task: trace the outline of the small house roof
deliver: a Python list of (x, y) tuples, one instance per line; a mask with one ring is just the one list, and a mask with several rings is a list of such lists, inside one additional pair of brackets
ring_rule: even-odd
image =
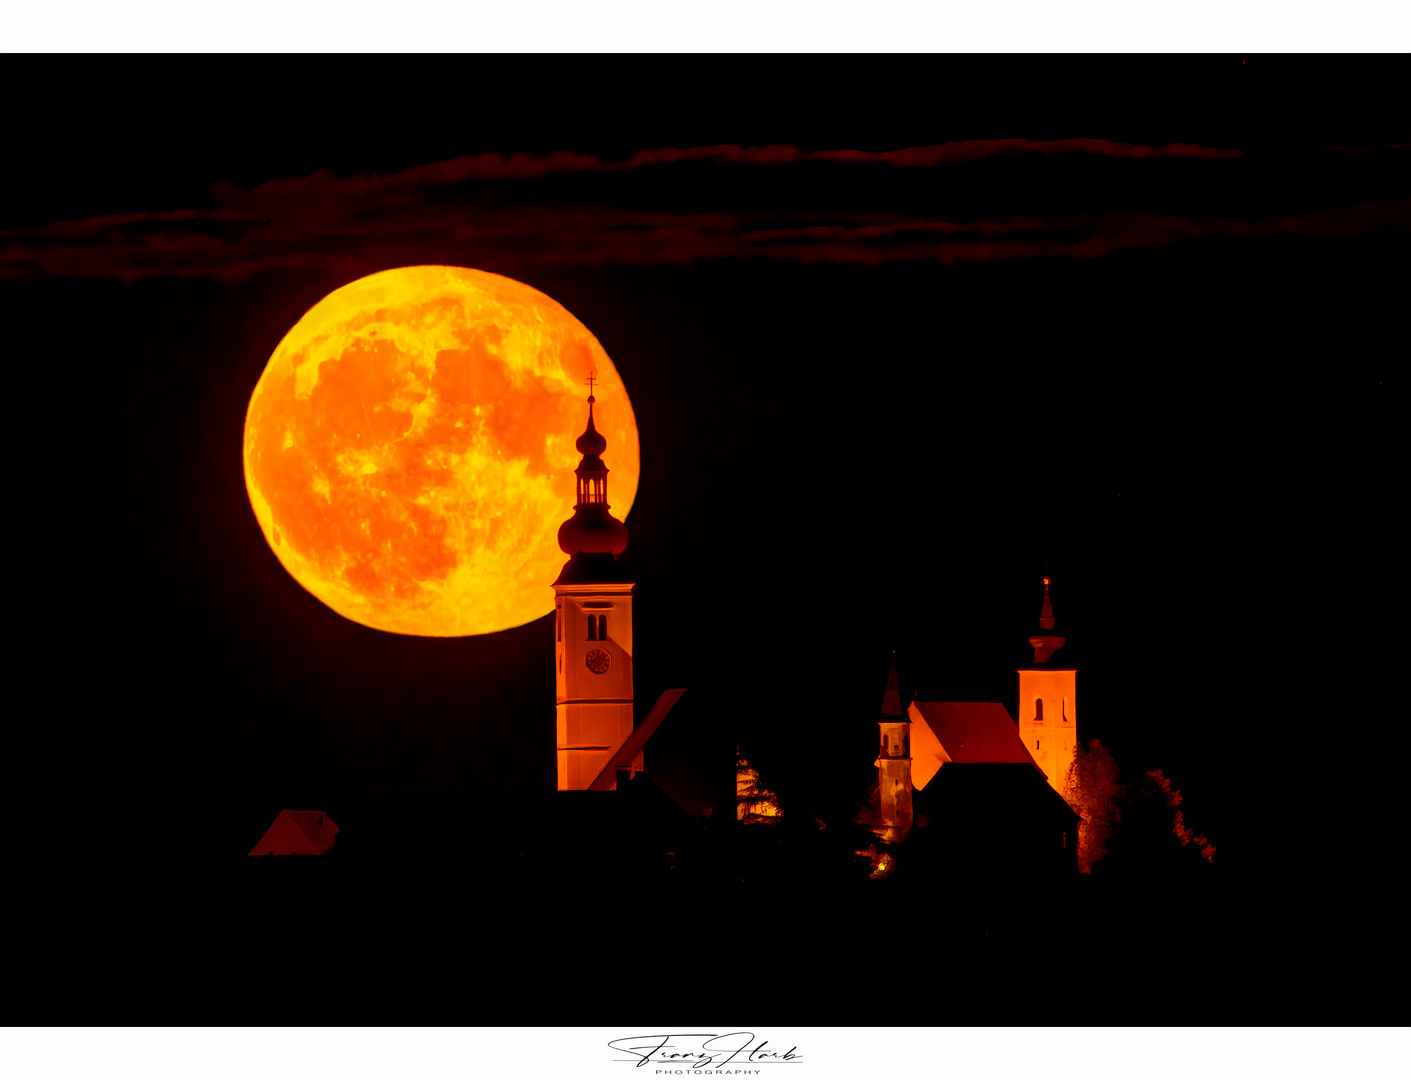
[(339, 829), (322, 811), (283, 809), (261, 839), (250, 851), (248, 855), (305, 855), (324, 854), (332, 847)]

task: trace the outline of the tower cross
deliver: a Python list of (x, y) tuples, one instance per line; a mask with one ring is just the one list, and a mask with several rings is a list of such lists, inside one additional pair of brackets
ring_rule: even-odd
[(590, 399), (593, 395), (593, 384), (597, 379), (596, 373), (592, 372), (585, 381), (590, 389)]

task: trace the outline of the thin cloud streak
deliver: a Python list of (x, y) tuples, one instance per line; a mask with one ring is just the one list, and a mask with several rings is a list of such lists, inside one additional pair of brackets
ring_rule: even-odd
[(968, 162), (999, 154), (1042, 155), (1085, 153), (1138, 159), (1240, 156), (1240, 151), (1173, 144), (1159, 149), (1090, 139), (1037, 144), (1023, 140), (994, 140), (879, 152), (805, 151), (790, 146), (645, 150), (619, 163), (568, 152), (538, 156), (485, 154), (419, 166), (390, 175), (339, 177), (329, 172), (272, 180), (245, 191), (227, 183), (210, 189), (214, 207), (96, 217), (0, 233), (0, 277), (6, 280), (79, 276), (135, 280), (159, 275), (238, 281), (269, 270), (320, 270), (433, 262), (502, 266), (621, 264), (656, 265), (745, 258), (869, 265), (926, 258), (945, 264), (1036, 258), (1094, 258), (1118, 250), (1149, 250), (1211, 237), (1338, 236), (1408, 228), (1410, 199), (1398, 198), (1256, 218), (1157, 211), (1014, 215), (955, 221), (897, 213), (755, 213), (583, 205), (484, 205), (474, 181), (529, 181), (557, 172), (613, 172), (705, 161), (734, 166), (782, 166), (811, 161), (921, 169)]
[[(1240, 158), (1244, 151), (1177, 143), (1156, 147), (1094, 139), (1043, 140), (1005, 139), (1001, 140), (972, 140), (889, 151), (827, 150), (806, 151), (794, 146), (778, 144), (759, 147), (720, 145), (706, 147), (645, 149), (622, 161), (609, 161), (587, 154), (559, 151), (544, 155), (485, 153), (417, 166), (385, 177), (348, 177), (349, 186), (383, 185), (389, 189), (426, 184), (457, 184), (477, 180), (500, 181), (539, 179), (553, 174), (592, 172), (613, 173), (648, 168), (701, 162), (737, 166), (777, 166), (811, 162), (857, 165), (879, 164), (902, 168), (928, 168), (943, 164), (964, 164), (1000, 155), (1049, 157), (1071, 153), (1134, 159), (1171, 158)], [(282, 195), (300, 182), (295, 178), (281, 178), (254, 189)], [(307, 179), (323, 181), (332, 178), (332, 173), (318, 172)], [(216, 190), (229, 194), (240, 190), (232, 185), (222, 185)]]

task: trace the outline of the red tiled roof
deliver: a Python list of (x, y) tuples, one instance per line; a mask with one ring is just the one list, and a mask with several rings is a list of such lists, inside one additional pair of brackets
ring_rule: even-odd
[(248, 855), (289, 854), (308, 855), (325, 853), (332, 847), (339, 828), (321, 811), (285, 810), (280, 813), (261, 839), (250, 851)]
[(1001, 704), (981, 702), (934, 702), (914, 701), (907, 711), (912, 724), (911, 739), (913, 786), (923, 789), (943, 763), (950, 762), (963, 763), (1035, 763), (1019, 736), (1017, 727)]

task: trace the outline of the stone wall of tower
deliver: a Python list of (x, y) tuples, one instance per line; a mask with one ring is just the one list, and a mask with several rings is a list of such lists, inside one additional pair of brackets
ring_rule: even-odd
[[(555, 633), (556, 722), (557, 732), (557, 786), (559, 790), (584, 790), (633, 730), (633, 629), (631, 585), (586, 585), (556, 586)], [(633, 766), (634, 773), (643, 767), (640, 755)]]
[(903, 722), (881, 721), (879, 755), (876, 763), (879, 769), (879, 787), (881, 822), (885, 830), (883, 838), (890, 841), (903, 839), (913, 823), (912, 788), (909, 723)]
[(1076, 668), (1045, 668), (1019, 670), (1018, 727), (1025, 746), (1056, 791), (1064, 794), (1070, 769), (1075, 759), (1077, 742)]

